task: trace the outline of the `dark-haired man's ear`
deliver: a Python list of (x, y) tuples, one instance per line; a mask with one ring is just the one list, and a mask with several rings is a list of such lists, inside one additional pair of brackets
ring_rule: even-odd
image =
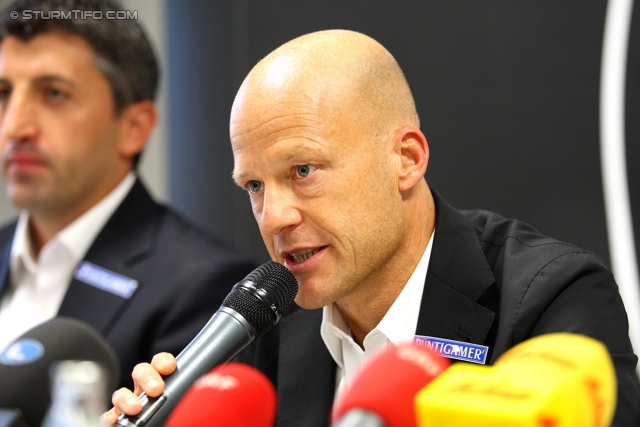
[(142, 101), (131, 105), (125, 108), (120, 115), (119, 120), (122, 125), (120, 130), (121, 134), (119, 140), (118, 147), (118, 151), (121, 156), (131, 160), (141, 152), (145, 146), (158, 120), (158, 113), (155, 104), (150, 101)]

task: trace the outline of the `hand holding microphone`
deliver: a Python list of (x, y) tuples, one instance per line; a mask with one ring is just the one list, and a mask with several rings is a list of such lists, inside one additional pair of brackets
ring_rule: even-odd
[[(124, 390), (117, 391), (113, 400), (115, 408), (104, 415), (103, 421), (109, 424), (114, 422), (117, 415), (125, 413), (130, 416), (121, 416), (115, 424), (122, 427), (153, 427), (162, 425), (170, 412), (193, 383), (212, 368), (230, 360), (256, 338), (264, 334), (279, 321), (281, 315), (293, 301), (297, 292), (297, 280), (284, 266), (275, 262), (267, 262), (256, 269), (236, 285), (225, 299), (221, 307), (212, 317), (202, 330), (176, 358), (175, 372), (172, 372), (172, 358), (165, 355), (155, 360), (154, 365), (140, 365), (134, 369), (134, 378), (137, 392), (144, 391), (150, 393), (141, 395), (142, 411), (131, 392)], [(161, 379), (154, 367), (162, 369), (161, 374), (171, 373), (167, 378)]]

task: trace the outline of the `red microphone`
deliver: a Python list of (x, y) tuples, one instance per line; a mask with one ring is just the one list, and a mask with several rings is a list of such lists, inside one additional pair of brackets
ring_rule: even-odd
[(417, 427), (414, 403), (415, 394), (450, 366), (450, 361), (425, 347), (414, 344), (406, 344), (397, 347), (391, 346), (374, 354), (355, 374), (351, 383), (334, 404), (332, 419), (338, 421), (332, 422), (332, 427), (363, 425), (381, 427)]
[(171, 414), (164, 427), (197, 427), (201, 426), (214, 427), (272, 427), (276, 416), (277, 400), (275, 388), (267, 377), (256, 369), (241, 363), (230, 362), (214, 369), (202, 377), (190, 388)]

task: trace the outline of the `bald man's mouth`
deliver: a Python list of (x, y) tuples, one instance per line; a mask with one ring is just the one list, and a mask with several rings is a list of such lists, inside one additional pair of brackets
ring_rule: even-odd
[(310, 250), (305, 250), (295, 253), (289, 255), (291, 256), (289, 256), (292, 261), (296, 263), (300, 263), (305, 261), (320, 251), (320, 247), (316, 249)]
[(306, 249), (294, 250), (285, 255), (285, 264), (286, 266), (294, 268), (302, 265), (324, 249), (328, 246), (321, 246), (321, 247)]

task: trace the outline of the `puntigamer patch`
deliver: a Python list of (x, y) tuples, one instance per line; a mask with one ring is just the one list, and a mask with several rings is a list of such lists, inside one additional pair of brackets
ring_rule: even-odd
[(113, 272), (86, 261), (84, 261), (75, 272), (75, 278), (83, 282), (95, 287), (127, 299), (134, 293), (138, 286), (137, 281)]
[(485, 364), (489, 347), (480, 345), (464, 342), (433, 337), (423, 336), (415, 336), (413, 343), (424, 346), (446, 357), (473, 363), (481, 364)]

